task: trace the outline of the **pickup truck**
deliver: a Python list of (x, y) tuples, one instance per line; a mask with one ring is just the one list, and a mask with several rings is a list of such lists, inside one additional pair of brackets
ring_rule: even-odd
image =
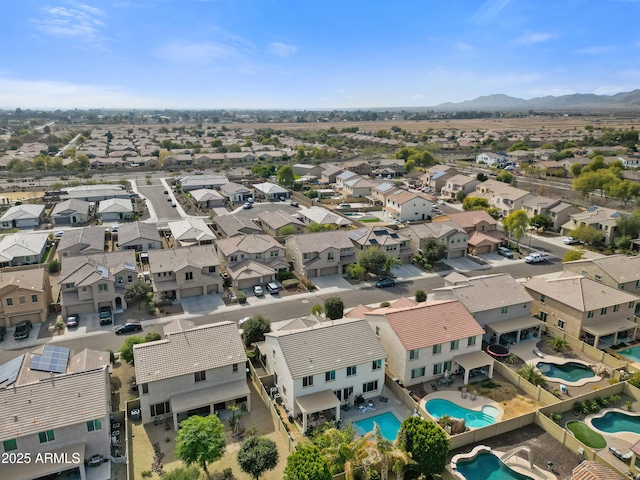
[(540, 263), (547, 262), (547, 255), (539, 252), (535, 252), (525, 257), (525, 262), (529, 264), (536, 263)]

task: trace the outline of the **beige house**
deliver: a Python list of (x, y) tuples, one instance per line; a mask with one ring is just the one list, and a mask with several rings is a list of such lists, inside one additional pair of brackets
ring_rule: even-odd
[(455, 213), (440, 216), (433, 219), (434, 223), (450, 221), (454, 221), (463, 229), (467, 232), (468, 240), (469, 253), (476, 255), (493, 252), (498, 248), (504, 240), (504, 235), (497, 228), (498, 222), (484, 210)]
[(63, 262), (66, 257), (81, 255), (89, 255), (105, 252), (105, 228), (101, 226), (88, 226), (64, 231), (64, 235), (60, 238), (57, 249), (58, 258)]
[(394, 230), (383, 227), (372, 227), (368, 228), (362, 228), (349, 231), (348, 235), (358, 252), (371, 248), (379, 248), (388, 255), (398, 258), (403, 263), (410, 263), (413, 256), (413, 252), (408, 238)]
[(227, 214), (214, 217), (212, 227), (219, 237), (224, 238), (255, 233), (259, 234), (262, 233), (262, 229), (256, 225), (253, 221), (247, 218)]
[(341, 164), (341, 168), (344, 170), (358, 174), (358, 175), (367, 176), (371, 173), (371, 167), (369, 163), (365, 161), (357, 160), (349, 160), (351, 161), (346, 161)]
[(507, 216), (515, 211), (523, 208), (523, 204), (528, 198), (534, 196), (531, 193), (511, 186), (508, 184), (494, 180), (487, 180), (477, 185), (474, 195), (486, 198), (490, 206), (498, 208), (503, 216)]
[(465, 195), (470, 195), (475, 189), (480, 182), (474, 177), (472, 177), (462, 174), (458, 174), (449, 178), (441, 189), (441, 195), (446, 198), (455, 200), (458, 192), (464, 192)]
[(286, 257), (293, 265), (293, 269), (300, 274), (309, 278), (327, 275), (344, 274), (345, 267), (356, 262), (353, 245), (346, 231), (329, 231), (288, 237), (285, 241)]
[(347, 228), (354, 224), (352, 221), (325, 208), (318, 206), (312, 206), (312, 207), (300, 210), (297, 214), (299, 220), (307, 226), (312, 224), (329, 225), (338, 228)]
[(388, 182), (383, 182), (374, 187), (371, 192), (371, 195), (367, 196), (367, 201), (372, 205), (378, 206), (382, 206), (386, 204), (387, 197), (395, 193), (401, 193), (406, 191), (399, 188), (392, 183)]
[(287, 235), (298, 234), (303, 232), (305, 228), (304, 223), (290, 214), (281, 210), (276, 211), (264, 211), (258, 214), (255, 222), (268, 234), (274, 237), (280, 237), (286, 234)]
[(563, 330), (568, 334), (581, 339), (597, 348), (607, 348), (622, 341), (635, 338), (637, 325), (634, 321), (634, 313), (639, 297), (597, 282), (581, 275), (566, 273), (562, 277), (553, 279), (535, 278), (525, 281), (523, 285), (529, 294), (533, 297), (532, 314), (536, 315), (543, 321)]
[(117, 234), (117, 238), (120, 249), (127, 250), (131, 249), (140, 252), (162, 249), (162, 241), (156, 225), (137, 221), (136, 222), (128, 223), (121, 225)]
[(34, 323), (46, 322), (49, 306), (52, 302), (52, 297), (48, 271), (44, 268), (13, 267), (0, 270), (0, 326), (10, 327), (24, 320), (29, 320)]
[(403, 222), (427, 220), (431, 219), (433, 201), (425, 196), (414, 191), (399, 190), (401, 191), (395, 191), (386, 197), (383, 209), (383, 213), (385, 217), (391, 220), (398, 220)]
[(434, 165), (428, 169), (422, 180), (423, 184), (431, 188), (435, 194), (439, 194), (447, 182), (446, 181), (459, 173), (457, 169), (453, 167), (445, 165)]
[(232, 416), (231, 405), (237, 405), (246, 410), (251, 410), (250, 393), (246, 378), (246, 355), (236, 324), (232, 322), (220, 322), (196, 327), (192, 321), (177, 320), (165, 326), (163, 339), (134, 346), (135, 373), (140, 395), (140, 407), (143, 424), (150, 423), (157, 419), (171, 418), (174, 430), (178, 430), (180, 422), (194, 415), (216, 415), (223, 420)]
[(186, 297), (219, 293), (223, 291), (223, 281), (220, 275), (219, 261), (215, 245), (196, 245), (188, 247), (149, 251), (149, 265), (154, 291), (164, 297), (178, 301)]
[(546, 197), (542, 197), (537, 195), (531, 195), (526, 198), (522, 204), (522, 208), (526, 211), (528, 217), (531, 218), (537, 215), (545, 215), (553, 222), (552, 229), (558, 231), (562, 225), (568, 221), (571, 213), (575, 213), (579, 210), (570, 204), (554, 199)]
[(468, 238), (466, 231), (455, 222), (451, 221), (433, 223), (415, 224), (399, 229), (399, 233), (403, 235), (409, 239), (410, 245), (414, 252), (422, 254), (426, 247), (427, 239), (434, 239), (440, 242), (446, 246), (446, 252), (445, 257), (447, 259), (466, 256), (468, 246), (467, 242)]
[(581, 225), (587, 225), (602, 232), (603, 240), (606, 245), (613, 245), (618, 232), (617, 219), (623, 214), (619, 211), (603, 207), (593, 206), (584, 211), (570, 215), (570, 220), (565, 223), (561, 226), (561, 233), (564, 235), (569, 235), (570, 231)]
[(189, 217), (176, 221), (168, 222), (168, 226), (171, 232), (171, 236), (176, 245), (182, 246), (201, 245), (212, 245), (216, 237), (211, 229), (202, 218), (197, 218)]

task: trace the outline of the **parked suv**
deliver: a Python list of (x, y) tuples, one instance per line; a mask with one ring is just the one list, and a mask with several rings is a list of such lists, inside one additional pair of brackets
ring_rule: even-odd
[(16, 326), (14, 334), (14, 339), (24, 339), (29, 337), (30, 331), (32, 328), (32, 322), (28, 320), (20, 321)]
[(6, 333), (6, 328), (3, 324), (1, 327), (0, 325), (0, 341), (3, 341)]
[(497, 252), (498, 254), (510, 259), (514, 257), (514, 254), (508, 248), (504, 247), (498, 247)]
[(99, 321), (100, 325), (107, 325), (112, 324), (113, 320), (112, 312), (111, 311), (111, 307), (107, 306), (102, 306), (104, 307), (99, 307)]

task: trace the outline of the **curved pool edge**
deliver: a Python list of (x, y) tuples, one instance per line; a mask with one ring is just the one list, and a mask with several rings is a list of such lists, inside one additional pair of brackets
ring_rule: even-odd
[(619, 431), (614, 433), (610, 433), (599, 429), (593, 425), (592, 420), (595, 419), (604, 417), (608, 412), (615, 412), (634, 417), (640, 417), (640, 412), (631, 412), (618, 407), (614, 407), (612, 408), (606, 408), (594, 414), (587, 415), (584, 420), (585, 424), (595, 431), (601, 434), (606, 439), (613, 437), (617, 437), (634, 444), (640, 441), (640, 433), (637, 433), (629, 431)]
[(507, 460), (513, 459), (515, 464), (502, 462), (502, 458), (507, 452), (496, 450), (484, 445), (478, 445), (469, 452), (454, 455), (449, 463), (446, 467), (452, 475), (459, 480), (469, 480), (457, 470), (457, 462), (461, 460), (473, 460), (479, 454), (483, 452), (489, 453), (495, 456), (508, 468), (517, 473), (530, 477), (535, 480), (557, 480), (557, 476), (552, 473), (541, 468), (534, 464), (531, 470), (525, 465), (519, 463), (520, 457), (514, 456)]
[[(461, 398), (461, 393), (458, 391), (443, 391), (441, 392), (434, 392), (427, 395), (421, 399), (420, 404), (421, 408), (433, 421), (437, 422), (438, 419), (434, 417), (427, 411), (426, 404), (429, 400), (441, 399), (449, 401), (456, 404), (461, 407), (480, 413), (482, 412), (483, 407), (488, 406), (494, 407), (499, 412), (495, 417), (496, 421), (493, 425), (501, 422), (504, 415), (504, 410), (499, 403), (487, 398), (488, 397), (477, 396), (475, 401), (470, 400), (470, 392), (467, 393), (467, 398), (465, 399)], [(472, 430), (476, 430), (483, 427), (467, 427)]]
[(479, 453), (484, 451), (488, 453), (493, 453), (492, 448), (484, 445), (479, 445), (475, 447), (469, 452), (465, 453), (457, 454), (452, 457), (448, 467), (453, 475), (457, 478), (461, 480), (467, 480), (457, 469), (457, 462), (460, 460), (469, 460), (475, 458)]
[(591, 377), (584, 378), (574, 382), (565, 380), (558, 377), (551, 377), (547, 376), (538, 369), (537, 364), (540, 363), (550, 363), (558, 365), (564, 365), (568, 363), (574, 363), (583, 365), (591, 370), (590, 363), (579, 359), (571, 359), (545, 355), (545, 358), (537, 358), (528, 363), (532, 364), (543, 376), (546, 380), (556, 383), (565, 385), (568, 387), (580, 387), (590, 383), (593, 383), (601, 381), (603, 377), (595, 374)]

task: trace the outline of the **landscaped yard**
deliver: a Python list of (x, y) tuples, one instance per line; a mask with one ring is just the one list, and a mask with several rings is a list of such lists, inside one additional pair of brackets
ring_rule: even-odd
[(526, 396), (527, 395), (502, 377), (496, 374), (493, 379), (471, 384), (467, 386), (468, 391), (477, 390), (479, 396), (488, 398), (500, 404), (504, 411), (503, 420), (507, 420), (533, 411), (543, 405)]
[(603, 436), (593, 430), (584, 423), (580, 421), (571, 421), (567, 423), (566, 428), (572, 432), (576, 438), (589, 447), (595, 449), (601, 449), (606, 447), (606, 441)]

